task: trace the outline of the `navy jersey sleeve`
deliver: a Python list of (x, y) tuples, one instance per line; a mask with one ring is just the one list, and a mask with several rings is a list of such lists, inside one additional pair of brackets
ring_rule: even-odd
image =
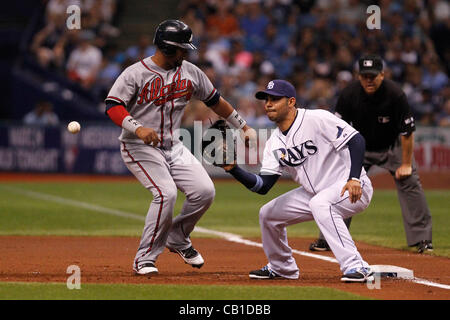
[(271, 189), (281, 175), (275, 174), (261, 174), (257, 175), (246, 171), (236, 165), (234, 168), (228, 171), (234, 178), (240, 182), (246, 187), (253, 192), (261, 194), (267, 194), (270, 189)]

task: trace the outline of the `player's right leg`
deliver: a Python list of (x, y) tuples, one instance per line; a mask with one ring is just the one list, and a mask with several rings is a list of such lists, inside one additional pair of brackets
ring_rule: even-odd
[[(386, 163), (387, 159), (387, 156), (385, 152), (366, 152), (364, 157), (363, 166), (366, 172), (369, 173), (369, 171), (372, 167), (381, 163)], [(322, 252), (331, 250), (322, 232), (319, 232), (319, 236), (315, 241), (310, 244), (309, 249), (311, 251)], [(348, 229), (350, 230), (351, 220), (352, 222), (352, 217), (349, 217), (343, 220)]]
[(173, 211), (177, 196), (177, 188), (170, 174), (169, 169), (164, 156), (160, 150), (147, 146), (125, 143), (127, 144), (121, 144), (121, 155), (126, 165), (144, 187), (152, 193), (153, 199), (148, 210), (142, 235), (137, 253), (133, 264), (133, 268), (139, 275), (141, 270), (149, 270), (151, 274), (157, 272), (156, 267), (150, 264), (154, 265), (158, 257), (164, 251), (168, 234), (171, 227)]
[(355, 203), (350, 203), (347, 190), (341, 198), (340, 193), (345, 184), (345, 180), (336, 183), (321, 191), (312, 198), (309, 204), (315, 220), (337, 260), (344, 275), (355, 273), (352, 271), (370, 267), (369, 265), (361, 256), (344, 222), (344, 219), (365, 210), (371, 201), (373, 190), (370, 180), (366, 177), (362, 177), (362, 198)]
[(193, 246), (190, 235), (197, 223), (213, 202), (215, 194), (214, 184), (206, 171), (202, 165), (192, 154), (188, 149), (181, 144), (173, 146), (173, 153), (177, 155), (175, 159), (171, 164), (171, 171), (173, 179), (178, 189), (184, 193), (186, 197), (180, 212), (173, 220), (171, 229), (166, 244), (170, 251), (178, 253), (185, 262), (195, 268), (200, 268), (204, 265), (204, 260), (202, 256)]
[[(280, 277), (291, 279), (297, 279), (299, 276), (299, 270), (295, 261), (292, 255), (292, 251), (288, 244), (286, 228), (287, 226), (305, 221), (309, 221), (313, 219), (308, 204), (312, 195), (301, 187), (290, 191), (274, 199), (263, 206), (260, 210), (259, 216), (263, 247), (265, 253), (269, 262), (266, 268), (250, 272), (250, 278), (275, 278), (270, 276), (271, 272)], [(267, 273), (267, 277), (263, 276)]]

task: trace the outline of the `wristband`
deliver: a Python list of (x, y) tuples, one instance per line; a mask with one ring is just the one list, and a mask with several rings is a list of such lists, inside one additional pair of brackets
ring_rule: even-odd
[(137, 129), (143, 125), (130, 116), (128, 116), (124, 118), (122, 122), (122, 128), (134, 134)]
[(233, 110), (233, 111), (230, 116), (226, 119), (232, 126), (238, 129), (242, 129), (246, 124), (246, 121), (238, 114), (236, 110)]
[(361, 183), (361, 180), (355, 177), (351, 177), (353, 178), (348, 179), (348, 181), (353, 180), (353, 181), (357, 181), (357, 182)]

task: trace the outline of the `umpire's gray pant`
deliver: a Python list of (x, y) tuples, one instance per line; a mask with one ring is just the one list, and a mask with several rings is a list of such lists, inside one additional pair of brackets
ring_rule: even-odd
[[(432, 240), (432, 220), (423, 189), (422, 188), (415, 161), (413, 156), (412, 170), (412, 174), (407, 178), (400, 180), (395, 179), (395, 171), (401, 165), (402, 155), (402, 148), (399, 136), (394, 146), (386, 151), (376, 152), (366, 151), (363, 166), (368, 173), (371, 167), (375, 165), (388, 170), (393, 177), (396, 185), (399, 201), (402, 213), (405, 232), (408, 246), (414, 246), (423, 240)], [(344, 220), (348, 228), (350, 226), (351, 218)], [(323, 235), (320, 233), (318, 238), (324, 239)]]

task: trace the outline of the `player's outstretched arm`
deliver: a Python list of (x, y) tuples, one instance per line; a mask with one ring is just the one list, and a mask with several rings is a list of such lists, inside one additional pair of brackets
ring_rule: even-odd
[(260, 194), (267, 194), (270, 189), (271, 189), (278, 179), (279, 179), (280, 175), (272, 174), (261, 175), (261, 174), (257, 175), (246, 171), (235, 164), (231, 165), (224, 166), (225, 171), (231, 174), (234, 178), (240, 182), (247, 188), (251, 191)]

